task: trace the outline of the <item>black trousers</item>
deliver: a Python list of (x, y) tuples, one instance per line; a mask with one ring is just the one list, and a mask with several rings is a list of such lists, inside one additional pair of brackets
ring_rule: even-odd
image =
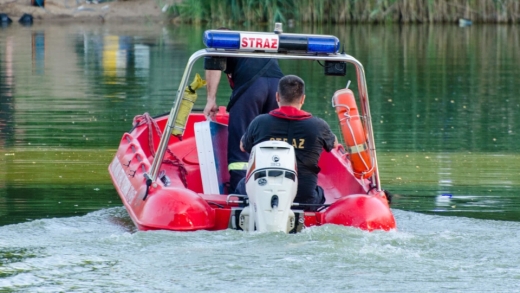
[(230, 172), (230, 181), (229, 192), (232, 193), (234, 192), (238, 183), (246, 174), (245, 166), (246, 166), (249, 158), (249, 154), (245, 153), (240, 150), (240, 140), (252, 120), (257, 116), (261, 114), (267, 113), (272, 110), (278, 108), (276, 100), (276, 94), (279, 78), (272, 78), (260, 77), (247, 89), (241, 95), (232, 107), (229, 112), (228, 139), (228, 147), (227, 151), (228, 157), (228, 168)]

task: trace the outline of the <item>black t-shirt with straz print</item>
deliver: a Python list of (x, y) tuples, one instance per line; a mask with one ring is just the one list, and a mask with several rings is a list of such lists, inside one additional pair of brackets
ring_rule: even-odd
[(303, 200), (312, 196), (317, 184), (317, 180), (319, 171), (318, 162), (323, 149), (329, 152), (334, 148), (335, 136), (332, 132), (328, 124), (322, 119), (312, 116), (305, 119), (298, 120), (279, 118), (266, 113), (257, 117), (252, 121), (242, 139), (243, 148), (249, 153), (253, 146), (261, 142), (272, 140), (284, 141), (292, 145), (295, 149), (298, 172), (298, 189), (295, 201)]

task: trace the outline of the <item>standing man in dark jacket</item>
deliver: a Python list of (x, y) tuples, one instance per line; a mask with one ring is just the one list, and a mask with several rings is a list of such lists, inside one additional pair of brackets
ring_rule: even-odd
[[(287, 75), (280, 80), (276, 97), (279, 108), (272, 111), (268, 114), (260, 115), (252, 121), (241, 139), (240, 147), (242, 151), (249, 153), (255, 145), (261, 142), (270, 140), (285, 141), (294, 147), (296, 156), (298, 176), (298, 187), (295, 202), (299, 203), (315, 205), (304, 208), (313, 211), (325, 202), (323, 191), (317, 184), (318, 174), (320, 170), (317, 163), (324, 148), (328, 153), (338, 144), (337, 139), (326, 122), (320, 118), (314, 117), (309, 113), (301, 110), (305, 97), (305, 85), (302, 79), (294, 75)], [(245, 181), (241, 180), (238, 189), (239, 193), (245, 194)]]
[[(276, 59), (256, 58), (228, 58), (225, 73), (227, 74), (228, 80), (233, 91), (228, 106), (229, 117), (228, 134), (228, 169), (230, 173), (230, 182), (229, 193), (233, 193), (239, 180), (245, 176), (248, 159), (248, 155), (240, 151), (240, 139), (243, 134), (252, 120), (260, 114), (267, 113), (277, 107), (275, 96), (279, 80), (283, 75)], [(204, 114), (209, 117), (213, 118), (218, 111), (216, 100), (217, 89), (221, 78), (221, 71), (210, 70), (206, 70), (207, 92), (207, 102), (204, 110)]]

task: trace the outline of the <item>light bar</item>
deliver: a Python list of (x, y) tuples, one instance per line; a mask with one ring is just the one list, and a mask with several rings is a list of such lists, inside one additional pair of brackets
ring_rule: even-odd
[(231, 31), (213, 30), (205, 31), (203, 39), (204, 44), (209, 48), (222, 49), (234, 49), (236, 50), (240, 48), (240, 33), (230, 32)]
[(247, 51), (280, 52), (302, 52), (316, 54), (334, 54), (338, 52), (340, 48), (340, 42), (337, 37), (328, 35), (286, 34), (232, 31), (216, 30), (206, 30), (202, 39), (207, 48), (219, 49)]

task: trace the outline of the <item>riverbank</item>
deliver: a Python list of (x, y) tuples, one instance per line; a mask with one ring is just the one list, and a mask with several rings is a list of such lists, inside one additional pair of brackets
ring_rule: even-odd
[(515, 0), (503, 0), (499, 6), (492, 0), (485, 0), (474, 2), (467, 0), (435, 0), (431, 2), (415, 2), (410, 0), (388, 1), (369, 0), (352, 3), (341, 0), (332, 0), (327, 2), (302, 0), (298, 1), (273, 2), (266, 7), (264, 1), (235, 1), (203, 2), (191, 0), (38, 0), (44, 2), (44, 7), (31, 6), (31, 0), (0, 0), (0, 13), (5, 13), (15, 22), (25, 13), (33, 15), (35, 21), (62, 22), (170, 22), (174, 16), (176, 22), (201, 23), (210, 22), (222, 25), (272, 23), (279, 21), (283, 22), (340, 24), (345, 23), (454, 23), (462, 19), (483, 23), (520, 23), (520, 3)]
[(43, 7), (31, 6), (31, 0), (0, 0), (0, 13), (5, 13), (15, 22), (25, 13), (33, 15), (35, 22), (41, 21), (50, 22), (67, 22), (71, 21), (84, 22), (123, 22), (127, 21), (138, 22), (149, 22), (147, 21), (159, 22), (168, 21), (168, 16), (166, 12), (171, 5), (181, 1), (175, 0), (116, 0), (112, 1), (80, 0), (45, 0)]
[(477, 1), (469, 0), (391, 0), (387, 1), (373, 0), (356, 1), (334, 0), (323, 1), (309, 0), (288, 0), (284, 1), (268, 0), (207, 1), (191, 0), (183, 0), (181, 5), (175, 8), (175, 12), (180, 21), (191, 23), (202, 23), (206, 22), (217, 23), (226, 26), (233, 24), (241, 24), (248, 25), (261, 23), (288, 22), (292, 20), (296, 23), (329, 24), (364, 23), (456, 23), (461, 19), (466, 19), (475, 23), (520, 23), (520, 0), (481, 0)]

